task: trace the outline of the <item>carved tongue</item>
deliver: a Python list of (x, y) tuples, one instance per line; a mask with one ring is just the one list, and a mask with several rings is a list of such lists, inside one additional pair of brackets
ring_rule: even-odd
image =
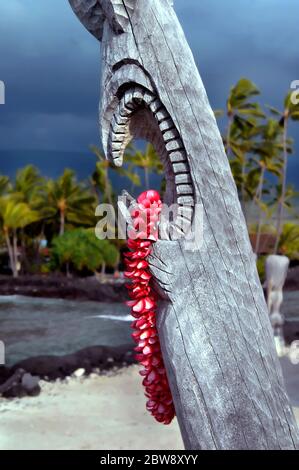
[[(163, 361), (156, 325), (155, 313), (157, 306), (157, 297), (151, 286), (151, 276), (146, 258), (150, 252), (150, 248), (158, 236), (157, 232), (148, 222), (146, 228), (142, 227), (142, 234), (145, 234), (146, 240), (142, 239), (140, 231), (135, 234), (134, 240), (128, 240), (128, 247), (132, 250), (126, 254), (125, 262), (127, 269), (125, 276), (133, 282), (127, 286), (131, 300), (126, 303), (132, 310), (132, 316), (137, 319), (132, 324), (133, 331), (132, 336), (137, 345), (135, 348), (137, 360), (145, 367), (139, 372), (144, 378), (142, 382), (146, 391), (145, 395), (148, 399), (146, 407), (156, 420), (164, 424), (170, 424), (175, 415), (175, 411)], [(157, 221), (162, 208), (162, 204), (158, 192), (150, 190), (141, 194), (137, 200), (138, 208), (134, 207), (131, 216), (142, 220), (142, 216), (147, 215), (151, 212), (151, 217)], [(133, 258), (135, 253), (139, 256)]]

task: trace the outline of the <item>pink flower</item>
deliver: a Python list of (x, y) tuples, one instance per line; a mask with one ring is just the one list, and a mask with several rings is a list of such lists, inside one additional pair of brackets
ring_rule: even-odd
[(175, 415), (175, 411), (170, 389), (163, 361), (156, 324), (156, 303), (157, 295), (153, 289), (151, 283), (152, 276), (149, 270), (149, 266), (146, 260), (151, 251), (152, 245), (158, 238), (158, 233), (156, 227), (161, 211), (162, 205), (158, 192), (151, 190), (142, 193), (137, 200), (139, 208), (131, 213), (137, 232), (132, 232), (132, 239), (128, 240), (127, 246), (131, 251), (125, 253), (126, 270), (125, 275), (131, 281), (127, 286), (131, 300), (126, 302), (131, 309), (132, 316), (137, 319), (131, 324), (134, 331), (131, 335), (136, 343), (135, 349), (137, 353), (135, 357), (144, 368), (140, 371), (145, 389), (145, 394), (148, 399), (146, 407), (157, 421), (169, 425)]

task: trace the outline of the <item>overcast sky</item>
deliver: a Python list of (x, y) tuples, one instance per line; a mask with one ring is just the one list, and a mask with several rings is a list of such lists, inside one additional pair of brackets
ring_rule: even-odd
[[(84, 151), (91, 143), (98, 143), (97, 112), (99, 97), (100, 45), (82, 26), (71, 11), (67, 0), (0, 0), (0, 79), (6, 83), (6, 106), (0, 106), (0, 149), (51, 149)], [(292, 81), (299, 78), (299, 0), (175, 0), (175, 7), (189, 41), (214, 108), (223, 107), (230, 86), (243, 76), (252, 79), (262, 90), (261, 102), (281, 107), (283, 99)], [(299, 123), (297, 132), (295, 126), (292, 131), (299, 144)]]

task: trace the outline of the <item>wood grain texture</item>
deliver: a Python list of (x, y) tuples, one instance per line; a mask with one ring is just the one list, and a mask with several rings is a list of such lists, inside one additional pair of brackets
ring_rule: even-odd
[[(137, 86), (147, 92), (149, 97), (155, 96), (163, 106), (153, 111), (146, 102), (125, 122), (127, 143), (133, 136), (147, 138), (154, 143), (164, 163), (167, 182), (166, 200), (172, 201), (178, 200), (178, 185), (183, 183), (186, 192), (191, 180), (193, 192), (190, 200), (202, 205), (204, 217), (204, 237), (200, 251), (187, 251), (184, 240), (161, 240), (156, 243), (151, 259), (151, 268), (164, 299), (160, 304), (158, 324), (160, 338), (181, 432), (187, 449), (298, 449), (298, 430), (291, 411), (274, 345), (272, 332), (266, 306), (236, 189), (217, 125), (191, 51), (169, 0), (137, 0), (128, 7), (129, 0), (122, 1), (129, 22), (123, 32), (116, 31), (109, 17), (103, 22), (100, 124), (104, 149), (108, 157), (113, 120), (121, 118), (116, 110), (125, 94)], [(168, 129), (174, 129), (176, 140), (165, 141), (164, 136)], [(189, 196), (182, 195), (182, 203), (187, 200), (187, 212), (193, 214)], [(185, 215), (181, 206), (179, 215)]]

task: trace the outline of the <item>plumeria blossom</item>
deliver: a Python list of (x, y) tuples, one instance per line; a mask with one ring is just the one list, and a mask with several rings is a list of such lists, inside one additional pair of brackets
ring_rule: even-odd
[(158, 223), (162, 205), (158, 192), (151, 190), (142, 193), (137, 200), (137, 204), (130, 214), (133, 221), (133, 230), (129, 234), (128, 246), (129, 250), (125, 255), (126, 270), (125, 275), (131, 282), (127, 285), (130, 300), (126, 303), (131, 309), (131, 313), (135, 320), (131, 325), (134, 330), (132, 336), (136, 344), (136, 358), (143, 367), (139, 374), (143, 377), (143, 385), (145, 389), (145, 395), (148, 399), (146, 408), (159, 423), (170, 424), (175, 415), (175, 411), (170, 389), (162, 356), (156, 323), (157, 296), (151, 285), (151, 275), (147, 258), (151, 252), (153, 243), (158, 239)]

